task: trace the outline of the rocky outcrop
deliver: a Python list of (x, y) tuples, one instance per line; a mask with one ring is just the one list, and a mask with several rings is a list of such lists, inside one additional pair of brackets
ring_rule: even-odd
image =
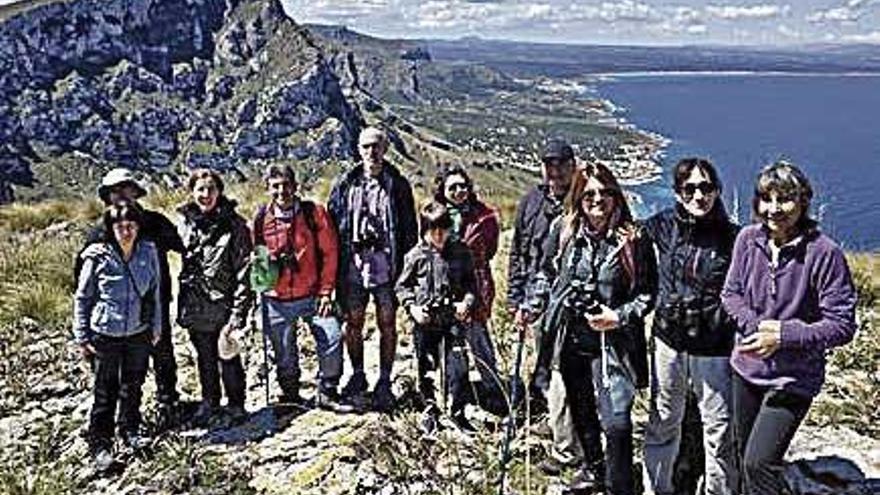
[(279, 0), (74, 0), (35, 7), (0, 23), (0, 201), (10, 199), (10, 184), (24, 186), (34, 184), (30, 166), (36, 158), (48, 160), (76, 151), (106, 165), (127, 166), (148, 171), (200, 166), (235, 169), (255, 159), (349, 158), (354, 151), (353, 139), (363, 119), (342, 93), (337, 77), (305, 30), (285, 15)]

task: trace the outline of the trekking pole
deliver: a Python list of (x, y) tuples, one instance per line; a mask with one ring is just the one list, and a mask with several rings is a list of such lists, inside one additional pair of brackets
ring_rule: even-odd
[[(268, 359), (268, 350), (267, 333), (265, 328), (265, 323), (263, 303), (263, 297), (262, 292), (257, 292), (254, 313), (259, 312), (260, 318), (259, 330), (262, 336), (263, 348), (263, 361), (259, 373), (264, 383), (265, 395), (265, 406), (269, 407), (270, 397), (269, 370)], [(258, 326), (256, 313), (253, 320), (254, 329)]]
[(600, 332), (600, 341), (601, 353), (600, 357), (601, 361), (601, 369), (602, 385), (606, 390), (611, 388), (611, 382), (608, 370), (608, 354), (606, 346), (606, 331)]
[(505, 434), (501, 450), (501, 461), (498, 494), (504, 495), (507, 470), (507, 464), (511, 457), (511, 444), (515, 433), (516, 425), (515, 411), (519, 400), (520, 387), (518, 385), (523, 357), (526, 329), (524, 324), (517, 325), (518, 337), (516, 356), (513, 368), (510, 375), (509, 394), (510, 399), (509, 410), (509, 414), (505, 430)]

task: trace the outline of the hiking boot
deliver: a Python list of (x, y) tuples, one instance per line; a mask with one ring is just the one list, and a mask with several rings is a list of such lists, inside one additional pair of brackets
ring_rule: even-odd
[(219, 407), (206, 403), (201, 403), (194, 414), (191, 419), (192, 424), (197, 427), (206, 427), (212, 422), (217, 414)]
[(353, 398), (362, 395), (366, 392), (368, 385), (364, 372), (355, 372), (349, 379), (345, 386), (343, 387), (341, 395), (345, 398)]
[(248, 418), (248, 413), (244, 406), (240, 405), (231, 405), (227, 407), (227, 413), (229, 416), (230, 420), (233, 425), (237, 425), (245, 422)]
[(573, 466), (572, 464), (564, 462), (551, 455), (540, 462), (538, 466), (545, 475), (552, 476), (559, 476), (565, 470)]
[(97, 473), (105, 473), (111, 469), (116, 461), (109, 448), (98, 448), (92, 453), (91, 460), (92, 469)]
[(565, 493), (572, 495), (586, 495), (604, 491), (604, 465), (601, 463), (596, 463), (589, 466), (581, 467), (576, 473), (566, 488)]
[(419, 428), (424, 436), (431, 436), (438, 430), (439, 421), (438, 421), (440, 413), (435, 404), (430, 404), (422, 412), (419, 419)]
[(343, 402), (339, 394), (334, 390), (329, 390), (323, 391), (319, 390), (316, 396), (316, 404), (318, 408), (329, 411), (339, 413), (351, 413), (355, 411), (354, 406)]
[(377, 383), (373, 391), (372, 401), (374, 410), (378, 412), (388, 412), (394, 407), (395, 399), (393, 394), (390, 380), (384, 380), (380, 379)]
[(454, 413), (451, 418), (453, 423), (459, 431), (465, 434), (469, 435), (477, 432), (477, 429), (473, 425), (466, 417), (464, 411), (459, 411), (461, 412)]
[(177, 425), (180, 419), (177, 404), (175, 403), (160, 403), (157, 409), (156, 430), (161, 431), (170, 429)]
[(151, 444), (151, 438), (144, 436), (137, 432), (122, 433), (122, 440), (123, 444), (130, 452), (135, 453), (140, 451), (150, 446)]

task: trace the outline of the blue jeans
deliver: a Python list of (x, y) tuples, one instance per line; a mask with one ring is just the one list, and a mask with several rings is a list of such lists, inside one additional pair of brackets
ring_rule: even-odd
[(342, 373), (341, 326), (335, 317), (316, 317), (316, 298), (311, 297), (288, 301), (284, 301), (264, 296), (262, 306), (263, 327), (272, 345), (279, 384), (285, 395), (297, 395), (299, 388), (300, 370), (297, 340), (298, 320), (308, 326), (315, 340), (319, 364), (317, 378), (321, 391), (335, 391)]

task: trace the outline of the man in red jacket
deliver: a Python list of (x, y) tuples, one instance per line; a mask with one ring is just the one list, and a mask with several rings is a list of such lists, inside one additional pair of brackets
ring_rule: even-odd
[(262, 299), (263, 330), (267, 332), (273, 347), (278, 380), (283, 393), (281, 402), (301, 403), (299, 392), (300, 369), (297, 342), (297, 326), (307, 325), (315, 338), (319, 362), (317, 404), (322, 407), (333, 409), (340, 408), (337, 388), (342, 369), (341, 327), (332, 310), (333, 306), (331, 298), (336, 282), (338, 247), (337, 235), (324, 207), (296, 197), (297, 184), (294, 172), (290, 166), (270, 165), (265, 171), (264, 180), (271, 202), (258, 210), (254, 223), (254, 244), (266, 246), (270, 259), (279, 268), (277, 281), (272, 289), (264, 293)]

